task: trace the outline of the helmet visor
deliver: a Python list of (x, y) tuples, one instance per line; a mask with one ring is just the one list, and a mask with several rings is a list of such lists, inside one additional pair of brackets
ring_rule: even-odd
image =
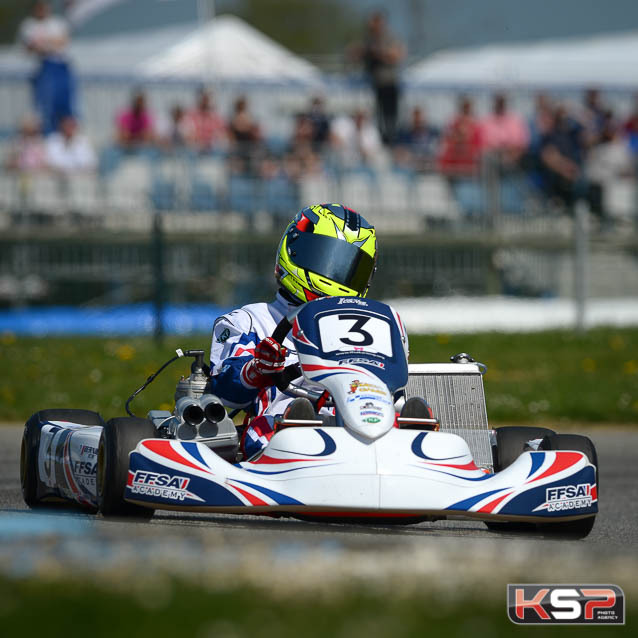
[(345, 286), (362, 294), (366, 291), (374, 269), (374, 259), (358, 247), (343, 240), (317, 234), (300, 232), (296, 238), (288, 237), (287, 247), (291, 251), (290, 255), (297, 266)]

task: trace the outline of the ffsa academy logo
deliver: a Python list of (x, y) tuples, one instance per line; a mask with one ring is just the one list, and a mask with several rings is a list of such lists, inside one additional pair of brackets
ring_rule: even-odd
[(511, 621), (517, 624), (562, 624), (599, 625), (616, 624), (625, 625), (625, 605), (624, 594), (621, 588), (615, 585), (565, 584), (507, 584), (507, 595), (508, 615)]

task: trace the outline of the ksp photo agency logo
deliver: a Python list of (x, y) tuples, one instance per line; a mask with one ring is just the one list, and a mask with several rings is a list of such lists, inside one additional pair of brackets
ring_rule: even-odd
[(607, 584), (507, 584), (507, 597), (508, 615), (511, 621), (517, 624), (591, 624), (599, 625), (616, 624), (625, 625), (625, 606), (624, 593), (619, 586)]

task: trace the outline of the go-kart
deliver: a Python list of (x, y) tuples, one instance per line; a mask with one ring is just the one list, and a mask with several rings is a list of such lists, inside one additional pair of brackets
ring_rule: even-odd
[[(99, 414), (83, 410), (41, 410), (26, 422), (21, 449), (21, 484), (25, 502), (32, 507), (58, 502), (73, 503), (107, 516), (149, 517), (158, 509), (280, 516), (329, 521), (404, 523), (460, 517), (483, 520), (492, 530), (530, 529), (579, 537), (589, 534), (597, 512), (597, 455), (589, 438), (532, 427), (502, 427), (491, 431), (487, 423), (482, 377), (486, 367), (464, 354), (453, 357), (450, 363), (408, 365), (399, 318), (388, 305), (368, 299), (339, 297), (319, 299), (306, 304), (281, 322), (272, 336), (281, 343), (291, 330), (300, 363), (273, 377), (273, 382), (295, 398), (284, 414), (275, 418), (275, 432), (266, 447), (253, 458), (241, 459), (237, 428), (219, 399), (207, 391), (203, 351), (180, 351), (128, 399), (126, 407), (130, 415), (105, 422)], [(133, 416), (128, 404), (167, 364), (181, 356), (192, 356), (191, 374), (178, 382), (174, 412), (152, 410), (145, 419)]]

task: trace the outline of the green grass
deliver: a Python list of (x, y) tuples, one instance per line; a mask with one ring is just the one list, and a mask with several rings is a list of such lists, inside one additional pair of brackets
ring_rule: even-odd
[[(638, 423), (638, 329), (594, 329), (583, 335), (562, 331), (511, 335), (494, 333), (467, 335), (411, 336), (411, 362), (447, 361), (452, 354), (465, 351), (489, 366), (485, 384), (489, 419), (493, 423), (531, 423), (559, 425), (569, 423)], [(123, 414), (126, 398), (179, 347), (209, 349), (209, 336), (169, 337), (160, 349), (150, 338), (26, 338), (5, 334), (0, 336), (0, 422), (21, 422), (40, 408), (75, 407), (99, 411), (107, 418)], [(183, 360), (173, 364), (133, 402), (133, 411), (142, 415), (152, 408), (170, 409), (177, 379), (188, 372), (189, 361)]]
[[(471, 636), (475, 638), (496, 638), (521, 635), (614, 637), (618, 635), (619, 626), (572, 627), (568, 626), (522, 627), (511, 623), (507, 617), (504, 591), (502, 600), (485, 601), (462, 597), (450, 601), (428, 590), (422, 595), (393, 595), (345, 590), (329, 597), (313, 595), (281, 596), (276, 593), (243, 589), (211, 591), (205, 587), (169, 581), (154, 589), (142, 588), (133, 583), (107, 588), (73, 582), (11, 581), (0, 577), (0, 623), (5, 636), (45, 636), (49, 638), (85, 635), (97, 638), (117, 636), (144, 637), (168, 636), (212, 638), (242, 638), (333, 637), (400, 638), (429, 636)], [(627, 610), (627, 619), (634, 619), (636, 609), (634, 604)]]

